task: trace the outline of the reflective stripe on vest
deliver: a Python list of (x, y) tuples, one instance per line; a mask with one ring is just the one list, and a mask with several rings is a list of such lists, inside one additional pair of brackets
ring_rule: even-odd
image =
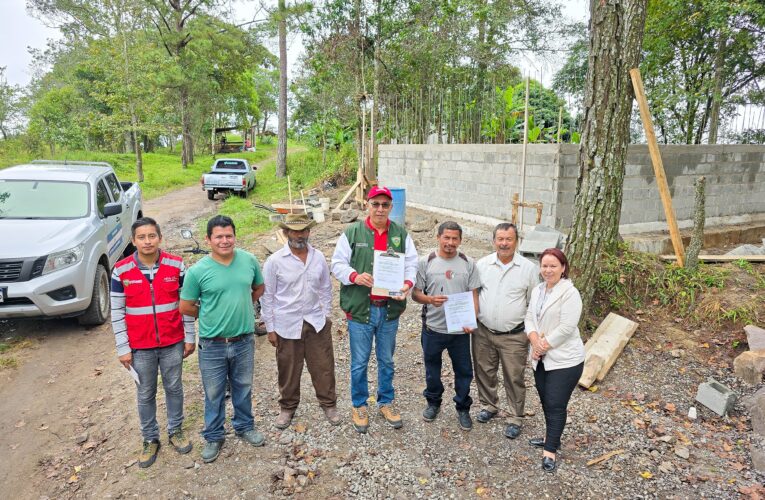
[(125, 310), (126, 314), (131, 315), (151, 315), (155, 312), (159, 314), (160, 313), (170, 312), (179, 309), (179, 303), (178, 301), (170, 303), (162, 304), (158, 304), (153, 307), (152, 306), (140, 307), (126, 307)]

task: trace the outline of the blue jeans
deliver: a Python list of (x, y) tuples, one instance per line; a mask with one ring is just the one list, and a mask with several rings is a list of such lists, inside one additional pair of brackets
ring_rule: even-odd
[(252, 334), (237, 342), (226, 343), (205, 339), (199, 339), (199, 366), (205, 395), (204, 426), (202, 437), (209, 442), (220, 442), (225, 440), (224, 424), (225, 420), (225, 398), (227, 381), (231, 386), (231, 399), (234, 411), (232, 425), (236, 433), (242, 433), (254, 429), (254, 421), (252, 413), (252, 385), (254, 366), (254, 343)]
[(140, 425), (144, 441), (159, 440), (159, 427), (156, 418), (156, 399), (158, 376), (158, 371), (161, 372), (163, 386), (165, 393), (167, 416), (167, 428), (169, 435), (181, 428), (184, 417), (183, 410), (182, 364), (183, 358), (184, 342), (180, 342), (171, 346), (148, 349), (133, 349), (132, 354), (132, 365), (138, 374), (140, 383), (137, 387), (137, 402)]
[(452, 363), (455, 378), (454, 382), (455, 392), (454, 400), (457, 410), (469, 410), (472, 404), (472, 399), (469, 394), (473, 375), (469, 334), (445, 334), (432, 331), (423, 326), (421, 339), (425, 369), (426, 387), (423, 394), (429, 405), (440, 406), (444, 389), (441, 377), (443, 351), (447, 350)]
[(371, 354), (373, 341), (374, 341), (378, 368), (378, 384), (377, 401), (378, 405), (390, 404), (394, 399), (394, 389), (393, 385), (394, 367), (393, 358), (399, 319), (391, 320), (386, 320), (387, 307), (370, 306), (370, 321), (366, 324), (349, 320), (348, 324), (351, 356), (351, 399), (354, 407), (366, 406), (369, 395), (368, 382), (368, 364)]

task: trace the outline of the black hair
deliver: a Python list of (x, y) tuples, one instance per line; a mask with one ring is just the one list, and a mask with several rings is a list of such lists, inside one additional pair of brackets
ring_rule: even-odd
[(223, 215), (216, 215), (208, 221), (207, 226), (207, 237), (210, 238), (215, 227), (231, 227), (235, 236), (236, 232), (235, 225), (233, 221), (230, 217)]
[(141, 217), (134, 222), (131, 227), (131, 237), (135, 239), (136, 230), (140, 227), (149, 225), (153, 225), (157, 231), (157, 235), (161, 238), (161, 232), (160, 227), (156, 220), (150, 217)]
[(506, 231), (511, 229), (515, 232), (516, 242), (518, 239), (518, 232), (517, 228), (514, 224), (510, 223), (501, 223), (494, 227), (492, 240), (496, 240), (496, 235), (498, 231)]
[(457, 223), (453, 221), (446, 221), (438, 226), (437, 235), (440, 236), (447, 230), (455, 230), (459, 232), (460, 239), (462, 239), (462, 230), (461, 226)]

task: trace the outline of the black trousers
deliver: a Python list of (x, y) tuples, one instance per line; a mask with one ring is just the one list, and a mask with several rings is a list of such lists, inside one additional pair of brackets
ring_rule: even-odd
[(469, 395), (473, 374), (470, 344), (470, 334), (445, 334), (432, 331), (423, 326), (421, 340), (423, 351), (426, 379), (426, 387), (423, 394), (430, 405), (441, 406), (444, 389), (441, 377), (443, 351), (447, 350), (451, 360), (454, 373), (454, 379), (455, 395), (453, 399), (457, 410), (469, 410), (472, 404), (472, 399)]
[(546, 432), (544, 450), (555, 454), (560, 446), (560, 441), (565, 425), (567, 417), (567, 405), (583, 371), (584, 362), (572, 367), (547, 371), (544, 366), (543, 361), (540, 361), (534, 373), (535, 383), (542, 404), (546, 425)]

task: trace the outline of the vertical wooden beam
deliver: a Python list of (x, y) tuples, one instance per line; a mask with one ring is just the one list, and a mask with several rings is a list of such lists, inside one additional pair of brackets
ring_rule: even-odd
[(632, 68), (630, 73), (646, 137), (659, 191), (669, 228), (671, 239), (679, 267), (684, 265), (685, 253), (674, 210), (665, 172), (656, 137), (646, 97), (640, 72), (638, 68)]
[(517, 223), (518, 215), (519, 195), (518, 193), (514, 193), (512, 197), (512, 203), (511, 201), (512, 209), (511, 221), (515, 226)]

